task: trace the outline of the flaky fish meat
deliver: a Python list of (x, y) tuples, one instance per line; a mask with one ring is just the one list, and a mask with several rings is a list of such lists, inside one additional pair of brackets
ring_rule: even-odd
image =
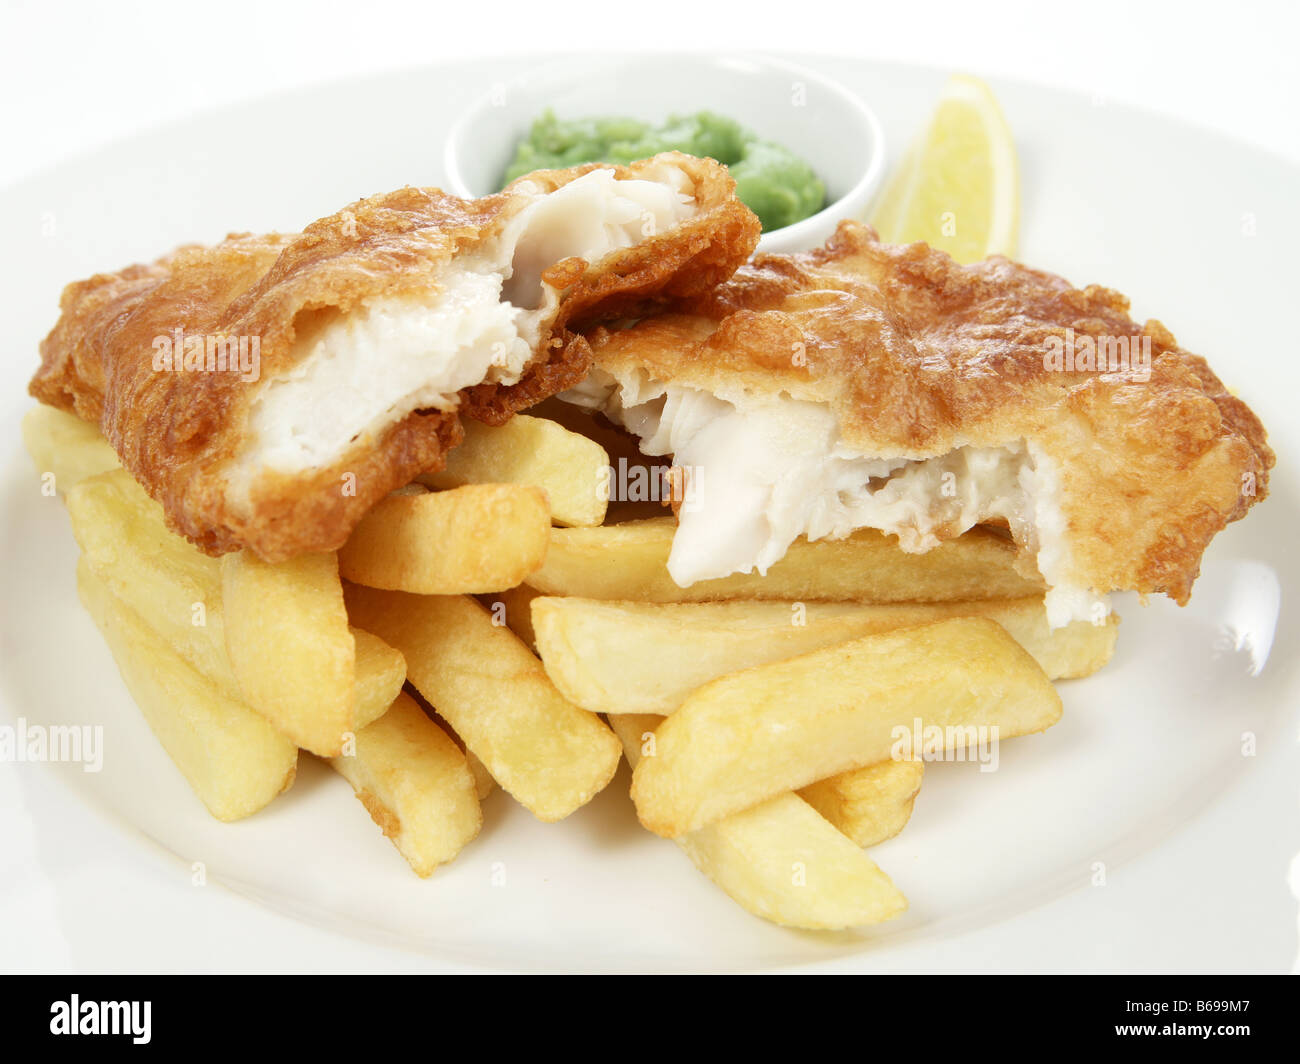
[(591, 351), (578, 327), (651, 313), (668, 301), (702, 296), (750, 256), (759, 235), (759, 221), (734, 196), (734, 181), (714, 162), (668, 153), (625, 167), (593, 165), (526, 175), (498, 194), (467, 201), (434, 189), (406, 188), (358, 202), (294, 235), (235, 235), (213, 247), (184, 247), (161, 260), (75, 283), (64, 291), (59, 322), (41, 346), (42, 363), (29, 388), (35, 397), (98, 424), (128, 469), (163, 506), (170, 525), (212, 554), (246, 547), (268, 561), (338, 548), (371, 505), (421, 472), (437, 471), (460, 438), (462, 416), (494, 424), (583, 378)]
[(1051, 623), (1104, 616), (1108, 591), (1162, 592), (1185, 604), (1210, 538), (1265, 496), (1274, 457), (1257, 416), (1229, 392), (1204, 359), (1179, 348), (1173, 335), (1157, 321), (1135, 324), (1124, 296), (1102, 287), (1075, 288), (1061, 278), (997, 257), (965, 267), (925, 245), (884, 246), (867, 226), (846, 221), (823, 249), (792, 255), (760, 255), (723, 285), (627, 328), (591, 331), (596, 366), (586, 380), (561, 398), (602, 412), (637, 436), (645, 454), (671, 456), (686, 486), (668, 567), (681, 586), (738, 572), (766, 571), (798, 537), (839, 538), (865, 526), (896, 535), (904, 550), (921, 552), (978, 524), (1004, 526), (1045, 579)]

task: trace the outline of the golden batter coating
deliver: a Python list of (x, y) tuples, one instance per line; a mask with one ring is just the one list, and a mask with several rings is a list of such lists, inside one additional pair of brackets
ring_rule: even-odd
[[(1001, 446), (1027, 441), (1052, 460), (1060, 473), (1060, 503), (1072, 556), (1071, 583), (1098, 591), (1164, 592), (1185, 604), (1209, 539), (1265, 495), (1274, 457), (1259, 419), (1230, 393), (1202, 358), (1182, 350), (1160, 322), (1134, 323), (1123, 295), (1097, 285), (1078, 290), (1059, 277), (997, 257), (966, 267), (923, 244), (887, 246), (865, 225), (845, 221), (825, 248), (796, 255), (759, 255), (724, 285), (627, 330), (591, 332), (597, 365), (621, 379), (634, 374), (708, 391), (724, 399), (782, 395), (827, 404), (836, 414), (845, 443), (868, 456), (925, 459), (964, 445)], [(1098, 351), (1117, 372), (1097, 371)], [(1140, 367), (1145, 351), (1150, 353), (1149, 380)]]
[[(551, 265), (541, 276), (562, 295), (521, 378), (510, 386), (488, 383), (463, 389), (458, 412), (415, 410), (376, 435), (362, 434), (341, 458), (293, 475), (263, 470), (247, 488), (232, 484), (232, 469), (247, 440), (250, 402), (266, 382), (287, 377), (302, 356), (295, 338), (316, 325), (380, 298), (437, 294), (454, 259), (483, 247), (538, 193), (558, 189), (598, 166), (529, 174), (501, 193), (469, 202), (435, 189), (408, 188), (363, 200), (312, 224), (300, 235), (232, 236), (214, 247), (184, 247), (157, 262), (71, 284), (62, 295), (60, 320), (41, 346), (42, 364), (29, 386), (34, 397), (98, 423), (126, 467), (163, 506), (171, 526), (213, 555), (244, 547), (273, 562), (304, 552), (337, 549), (371, 505), (421, 472), (438, 470), (461, 435), (459, 413), (493, 424), (581, 379), (590, 361), (590, 348), (575, 326), (654, 311), (666, 300), (695, 297), (725, 279), (750, 255), (758, 237), (758, 220), (734, 197), (734, 181), (714, 162), (671, 153), (615, 170), (616, 179), (654, 178), (667, 168), (679, 170), (696, 210), (681, 223), (591, 263), (575, 256)], [(255, 382), (233, 372), (170, 372), (154, 369), (155, 342), (179, 328), (188, 336), (255, 337), (260, 341), (260, 372)]]

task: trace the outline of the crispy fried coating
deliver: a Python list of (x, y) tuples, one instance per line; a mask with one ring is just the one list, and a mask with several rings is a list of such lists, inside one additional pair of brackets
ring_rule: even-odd
[[(247, 438), (250, 405), (259, 387), (290, 374), (302, 353), (295, 336), (330, 315), (344, 315), (376, 298), (437, 293), (451, 261), (487, 244), (528, 200), (516, 190), (527, 180), (529, 193), (552, 191), (597, 167), (537, 172), (495, 195), (467, 201), (435, 189), (409, 187), (355, 203), (296, 235), (232, 236), (214, 247), (187, 246), (150, 265), (138, 265), (69, 285), (61, 298), (61, 318), (41, 346), (42, 363), (28, 389), (38, 399), (97, 423), (128, 469), (164, 507), (170, 526), (213, 555), (244, 547), (273, 562), (304, 552), (337, 549), (371, 505), (421, 472), (437, 471), (461, 435), (460, 414), (493, 424), (581, 379), (589, 364), (590, 348), (576, 326), (655, 311), (665, 300), (695, 297), (725, 279), (750, 255), (758, 237), (758, 220), (734, 197), (734, 183), (718, 163), (670, 153), (627, 167), (613, 167), (618, 180), (647, 177), (667, 166), (681, 171), (697, 211), (679, 225), (591, 263), (575, 256), (554, 264), (541, 276), (562, 295), (521, 379), (510, 386), (486, 383), (462, 390), (459, 411), (416, 410), (374, 436), (366, 434), (335, 462), (295, 475), (265, 470), (248, 489), (232, 487), (231, 469)], [(154, 369), (154, 341), (180, 328), (187, 334), (260, 338), (260, 376), (253, 384), (230, 372), (167, 372)]]
[[(1059, 277), (997, 257), (966, 267), (923, 244), (887, 246), (865, 225), (846, 221), (824, 248), (796, 255), (759, 255), (725, 284), (629, 330), (591, 332), (597, 365), (621, 377), (635, 373), (709, 391), (725, 399), (782, 395), (827, 404), (835, 411), (845, 443), (870, 456), (925, 459), (964, 445), (999, 446), (1026, 441), (1052, 459), (1060, 475), (1060, 504), (1072, 557), (1072, 581), (1098, 591), (1163, 592), (1185, 604), (1209, 540), (1265, 495), (1274, 456), (1258, 417), (1227, 390), (1203, 358), (1182, 350), (1160, 322), (1134, 323), (1123, 295), (1097, 285), (1078, 290)], [(1086, 363), (1086, 339), (1112, 363), (1118, 359), (1120, 338), (1129, 346), (1128, 372), (1101, 372)], [(1073, 372), (1052, 357), (1072, 339)], [(1137, 368), (1144, 343), (1150, 346), (1149, 380)]]

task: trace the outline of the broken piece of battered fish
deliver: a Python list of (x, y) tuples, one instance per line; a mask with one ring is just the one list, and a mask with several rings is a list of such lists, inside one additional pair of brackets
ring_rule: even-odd
[(668, 299), (697, 296), (728, 277), (751, 253), (759, 235), (759, 221), (734, 197), (734, 181), (714, 162), (668, 153), (627, 167), (591, 166), (529, 174), (501, 193), (468, 202), (435, 189), (408, 188), (361, 201), (294, 236), (233, 236), (215, 247), (185, 247), (158, 262), (73, 284), (63, 292), (61, 319), (41, 347), (42, 363), (29, 388), (36, 398), (98, 424), (129, 470), (164, 507), (170, 524), (211, 554), (247, 547), (268, 561), (338, 548), (371, 505), (421, 472), (437, 471), (461, 434), (461, 414), (492, 424), (582, 378), (591, 353), (577, 326), (647, 313)]
[(1202, 358), (1183, 351), (1160, 322), (1133, 323), (1124, 297), (1100, 286), (1077, 290), (1061, 278), (996, 257), (965, 267), (924, 245), (886, 246), (866, 226), (845, 222), (824, 249), (790, 256), (761, 255), (721, 287), (624, 331), (592, 333), (596, 368), (584, 383), (561, 398), (602, 411), (637, 435), (647, 455), (672, 454), (688, 485), (668, 566), (679, 585), (769, 567), (797, 537), (838, 538), (864, 526), (895, 534), (906, 551), (923, 552), (979, 523), (1004, 523), (1047, 581), (1051, 624), (1104, 614), (1103, 594), (1119, 589), (1164, 593), (1185, 604), (1209, 539), (1264, 495), (1274, 458), (1257, 417), (1230, 394)]

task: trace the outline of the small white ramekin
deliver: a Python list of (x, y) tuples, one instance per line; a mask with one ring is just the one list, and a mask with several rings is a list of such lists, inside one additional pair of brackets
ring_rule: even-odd
[(812, 217), (763, 235), (758, 250), (784, 253), (823, 244), (843, 218), (862, 218), (885, 173), (886, 149), (879, 121), (865, 102), (840, 84), (803, 67), (764, 57), (670, 54), (572, 62), (530, 70), (509, 81), (485, 87), (485, 93), (454, 124), (445, 147), (444, 162), (448, 191), (469, 198), (495, 192), (520, 140), (527, 136), (534, 119), (549, 107), (562, 119), (598, 116), (627, 116), (658, 122), (670, 116), (708, 110), (733, 119), (765, 139), (781, 144), (809, 163), (827, 187), (827, 205)]

